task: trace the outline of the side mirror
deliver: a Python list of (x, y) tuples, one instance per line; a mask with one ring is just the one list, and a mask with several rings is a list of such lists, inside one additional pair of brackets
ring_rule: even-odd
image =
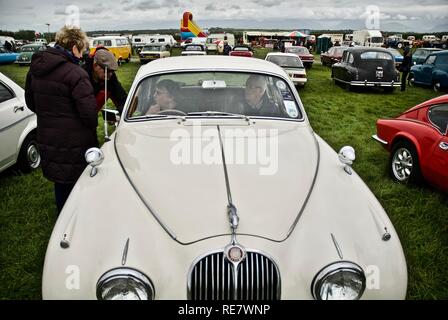
[(100, 165), (103, 161), (104, 159), (104, 155), (102, 151), (98, 148), (94, 147), (95, 148), (91, 148), (86, 151), (85, 156), (86, 161), (92, 168), (90, 173), (90, 177), (94, 177), (97, 173), (97, 169), (96, 167)]
[(102, 115), (104, 120), (115, 122), (119, 122), (120, 120), (120, 113), (116, 110), (106, 109), (102, 109)]
[(354, 148), (350, 146), (343, 146), (339, 152), (338, 157), (339, 155), (339, 160), (345, 165), (344, 169), (347, 173), (351, 175), (352, 173), (351, 166), (356, 158)]

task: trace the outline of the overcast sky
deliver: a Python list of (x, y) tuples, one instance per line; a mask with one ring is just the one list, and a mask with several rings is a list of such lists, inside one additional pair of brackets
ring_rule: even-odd
[[(311, 0), (219, 0), (82, 0), (76, 1), (42, 0), (38, 1), (20, 0), (0, 0), (0, 29), (14, 31), (24, 29), (46, 32), (50, 22), (50, 31), (55, 32), (68, 21), (77, 21), (75, 12), (79, 11), (79, 23), (82, 29), (89, 31), (97, 30), (148, 29), (169, 28), (176, 29), (180, 28), (180, 20), (184, 11), (193, 12), (193, 18), (202, 28), (219, 27), (230, 27), (250, 29), (265, 28), (275, 28), (288, 30), (309, 28), (310, 29), (361, 29), (372, 23), (377, 23), (382, 31), (423, 32), (448, 31), (448, 0), (325, 0), (321, 1)], [(377, 11), (372, 11), (372, 5), (378, 8), (379, 20), (372, 20)]]

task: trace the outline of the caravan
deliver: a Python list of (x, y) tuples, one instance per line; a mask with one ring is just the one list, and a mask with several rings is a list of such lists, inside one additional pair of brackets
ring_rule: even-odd
[(207, 38), (206, 42), (207, 50), (208, 51), (222, 52), (223, 47), (218, 45), (218, 41), (223, 41), (221, 42), (227, 41), (229, 45), (233, 48), (235, 45), (235, 38), (233, 34), (229, 33), (220, 33), (218, 34), (210, 34)]
[(353, 32), (353, 41), (354, 41), (356, 45), (360, 46), (375, 47), (382, 47), (384, 42), (383, 36), (379, 30), (359, 30)]
[(138, 34), (140, 35), (136, 35), (132, 36), (132, 46), (138, 53), (142, 47), (146, 45), (163, 45), (169, 50), (174, 46), (178, 43), (177, 42), (172, 35), (165, 35), (157, 34), (153, 35), (145, 34)]

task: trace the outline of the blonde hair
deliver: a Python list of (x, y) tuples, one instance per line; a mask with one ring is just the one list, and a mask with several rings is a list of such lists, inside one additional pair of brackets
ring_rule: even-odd
[(65, 49), (71, 51), (74, 45), (80, 51), (84, 50), (83, 49), (88, 47), (88, 39), (85, 32), (83, 32), (80, 28), (64, 26), (57, 32), (56, 37), (56, 43)]

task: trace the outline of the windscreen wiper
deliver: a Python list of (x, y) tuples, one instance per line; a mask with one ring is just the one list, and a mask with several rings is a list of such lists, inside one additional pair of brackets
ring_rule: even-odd
[(191, 112), (187, 113), (187, 116), (225, 116), (234, 117), (246, 120), (248, 122), (250, 121), (250, 117), (242, 114), (231, 113), (227, 112), (215, 111), (207, 111), (203, 112)]
[(151, 114), (147, 115), (137, 116), (131, 118), (131, 120), (151, 119), (155, 119), (166, 118), (180, 119), (184, 120), (185, 116), (171, 115), (170, 115)]

